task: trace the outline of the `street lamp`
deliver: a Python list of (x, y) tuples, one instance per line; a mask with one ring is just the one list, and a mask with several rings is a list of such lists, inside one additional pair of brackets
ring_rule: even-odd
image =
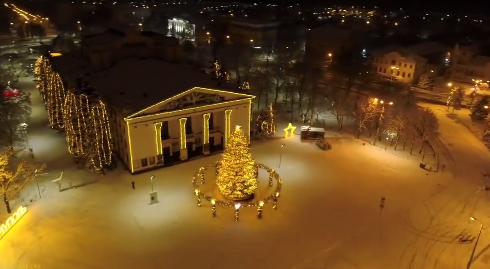
[(480, 238), (482, 230), (484, 229), (483, 223), (476, 219), (477, 218), (471, 217), (470, 216), (470, 220), (478, 222), (480, 225), (480, 229), (475, 243), (474, 247), (470, 256), (470, 258), (467, 265), (467, 269), (469, 269), (471, 266), (474, 255)]
[(391, 70), (390, 83), (392, 82), (394, 74), (394, 70), (399, 70), (399, 68), (394, 66), (391, 66)]
[(281, 167), (282, 158), (283, 148), (285, 146), (284, 142), (282, 145), (281, 143), (280, 153), (279, 168)]
[(151, 181), (151, 189), (153, 193), (154, 191), (154, 180), (155, 176), (153, 174), (150, 179)]

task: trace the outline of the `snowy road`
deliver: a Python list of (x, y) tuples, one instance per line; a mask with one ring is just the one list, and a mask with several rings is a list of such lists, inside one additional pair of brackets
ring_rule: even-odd
[[(458, 239), (462, 232), (474, 237), (478, 231), (478, 225), (468, 220), (471, 214), (490, 225), (486, 192), (474, 193), (483, 183), (481, 173), (490, 159), (488, 150), (465, 128), (437, 109), (441, 124), (441, 140), (447, 150), (440, 155), (447, 168), (443, 173), (429, 173), (419, 168), (415, 161), (395, 156), (377, 147), (363, 146), (358, 140), (344, 139), (332, 140), (332, 151), (320, 151), (313, 145), (300, 142), (298, 138), (264, 141), (253, 144), (252, 151), (257, 160), (276, 169), (283, 178), (284, 184), (277, 211), (266, 206), (263, 220), (256, 219), (254, 209), (245, 209), (240, 214), (240, 222), (234, 222), (233, 210), (217, 208), (218, 217), (212, 218), (209, 204), (198, 208), (192, 192), (191, 177), (199, 167), (214, 162), (220, 156), (214, 156), (132, 177), (120, 168), (96, 183), (58, 193), (55, 186), (42, 181), (46, 189), (43, 198), (31, 204), (28, 213), (0, 243), (0, 269), (37, 268), (41, 269), (158, 268), (221, 268), (350, 269), (358, 268), (373, 269), (386, 268), (409, 269), (439, 268), (460, 269), (466, 266), (473, 244), (457, 244)], [(48, 170), (53, 176), (64, 170), (66, 178), (73, 178), (76, 183), (87, 182), (91, 175), (74, 169), (65, 148), (63, 136), (46, 127), (45, 112), (38, 94), (33, 90), (33, 113), (29, 138), (37, 158), (48, 164)], [(490, 268), (489, 233), (484, 231), (475, 254), (473, 269)], [(156, 175), (155, 188), (159, 193), (159, 204), (149, 205), (150, 175)], [(283, 153), (281, 168), (278, 168), (281, 143), (286, 143)], [(24, 79), (22, 89), (32, 88), (32, 82)], [(379, 207), (381, 196), (386, 198), (384, 210)], [(268, 186), (261, 180), (261, 187), (265, 192)], [(136, 183), (136, 190), (130, 189), (133, 179)]]

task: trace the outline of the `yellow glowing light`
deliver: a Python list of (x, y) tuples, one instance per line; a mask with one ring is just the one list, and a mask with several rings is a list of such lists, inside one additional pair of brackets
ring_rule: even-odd
[(228, 140), (231, 134), (231, 115), (233, 111), (234, 110), (229, 109), (227, 110), (225, 110), (225, 145), (229, 144), (228, 143)]
[(85, 94), (77, 93), (70, 91), (66, 95), (63, 111), (63, 118), (65, 125), (65, 133), (68, 146), (68, 150), (73, 156), (82, 158), (95, 170), (101, 170), (104, 166), (112, 164), (112, 135), (110, 129), (107, 111), (105, 104), (101, 101), (90, 101), (90, 97)]
[(163, 150), (162, 145), (161, 130), (162, 126), (162, 122), (159, 122), (154, 124), (155, 133), (155, 137), (156, 151), (157, 155), (161, 155)]
[(194, 91), (198, 92), (201, 91), (205, 93), (212, 93), (210, 94), (216, 93), (231, 94), (235, 95), (239, 97), (244, 97), (241, 99), (234, 100), (218, 103), (208, 105), (200, 106), (202, 108), (210, 108), (218, 106), (221, 106), (225, 104), (233, 104), (238, 102), (242, 102), (246, 99), (251, 99), (255, 98), (255, 96), (247, 94), (238, 93), (219, 90), (206, 88), (195, 87), (158, 103), (149, 107), (127, 116), (124, 120), (128, 120), (136, 116), (141, 119), (142, 118), (158, 116), (165, 115), (171, 113), (189, 111), (193, 111), (196, 109), (195, 107), (177, 110), (146, 115), (138, 116), (141, 112), (158, 107), (171, 101), (179, 99), (184, 96)]
[(264, 203), (263, 201), (260, 201), (259, 204), (260, 207), (263, 207)]
[(212, 206), (213, 205), (217, 204), (216, 203), (216, 202), (213, 198), (211, 201)]
[(291, 124), (293, 123), (289, 123), (287, 127), (284, 130), (285, 134), (285, 138), (289, 138), (294, 137), (294, 132), (296, 128), (296, 127)]
[(203, 123), (204, 121), (203, 128), (203, 144), (209, 144), (209, 122), (211, 114), (209, 113), (207, 113), (203, 115)]
[(20, 208), (7, 219), (5, 223), (0, 226), (0, 239), (4, 237), (21, 218), (26, 214), (27, 210), (27, 208), (22, 206)]
[(50, 56), (53, 57), (58, 57), (63, 55), (60, 53), (50, 53)]
[(126, 130), (128, 141), (129, 153), (130, 163), (131, 171), (133, 174), (134, 170), (134, 164), (132, 150), (132, 142), (130, 132), (130, 126), (129, 122), (126, 122)]
[(258, 184), (256, 176), (257, 174), (257, 170), (254, 159), (252, 157), (248, 140), (241, 129), (242, 128), (237, 127), (229, 139), (220, 161), (220, 167), (216, 179), (216, 184), (221, 194), (226, 197), (233, 200), (242, 200), (251, 196), (257, 188)]
[(181, 118), (179, 119), (180, 127), (180, 148), (182, 149), (186, 149), (186, 140), (187, 142), (186, 135), (186, 124), (187, 118)]

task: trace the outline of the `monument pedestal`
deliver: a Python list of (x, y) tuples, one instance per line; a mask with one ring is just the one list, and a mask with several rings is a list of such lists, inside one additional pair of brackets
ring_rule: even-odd
[(150, 204), (153, 204), (158, 203), (158, 193), (154, 191), (155, 192), (150, 192)]

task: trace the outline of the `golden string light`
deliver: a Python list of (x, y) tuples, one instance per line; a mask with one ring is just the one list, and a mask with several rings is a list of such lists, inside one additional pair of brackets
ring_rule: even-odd
[(267, 120), (264, 120), (261, 125), (261, 128), (266, 134), (271, 135), (275, 134), (276, 130), (276, 127), (274, 119), (273, 107), (272, 104), (271, 104), (268, 109), (268, 116)]
[(223, 153), (220, 166), (216, 180), (216, 183), (221, 194), (229, 199), (238, 200), (242, 200), (251, 196), (258, 187), (258, 183), (256, 175), (257, 170), (255, 166), (255, 162), (252, 156), (247, 137), (244, 134), (240, 127), (238, 125), (231, 136), (230, 136), (225, 149)]
[(209, 126), (209, 122), (211, 114), (209, 113), (205, 113), (207, 114), (203, 114), (203, 120), (204, 124), (203, 129), (203, 144), (209, 144), (209, 131), (210, 133)]
[(71, 91), (66, 95), (64, 110), (65, 132), (68, 145), (68, 149), (71, 154), (76, 157), (82, 158), (88, 162), (96, 170), (100, 170), (112, 163), (112, 135), (110, 129), (106, 106), (101, 100), (90, 100), (90, 97), (85, 94), (78, 94)]
[(157, 122), (159, 123), (154, 123), (155, 135), (155, 141), (156, 151), (157, 155), (161, 155), (163, 154), (162, 139), (161, 134), (162, 122)]
[(186, 138), (186, 124), (187, 118), (181, 118), (179, 119), (180, 127), (180, 148), (182, 149), (186, 149), (187, 145), (186, 144), (187, 139)]
[(228, 144), (228, 140), (230, 136), (231, 132), (231, 115), (233, 111), (234, 110), (229, 109), (227, 110), (225, 110), (225, 144), (226, 146)]
[(100, 100), (92, 96), (74, 91), (65, 89), (60, 75), (52, 69), (49, 57), (40, 56), (35, 64), (36, 86), (44, 100), (48, 113), (48, 120), (52, 128), (60, 129), (64, 129), (69, 153), (78, 158), (85, 161), (85, 163), (95, 170), (102, 170), (104, 167), (112, 164), (113, 139), (110, 128), (106, 105)]

